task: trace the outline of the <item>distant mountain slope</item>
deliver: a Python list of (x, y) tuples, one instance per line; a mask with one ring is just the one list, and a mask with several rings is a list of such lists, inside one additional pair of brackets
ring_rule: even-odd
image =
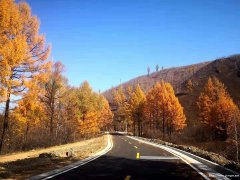
[[(197, 123), (197, 110), (196, 101), (205, 84), (207, 80), (210, 76), (216, 76), (219, 80), (223, 82), (227, 88), (230, 94), (236, 103), (240, 102), (240, 55), (236, 55), (225, 58), (223, 58), (212, 61), (180, 67), (165, 69), (152, 73), (149, 77), (146, 75), (140, 76), (122, 84), (121, 84), (124, 90), (129, 86), (136, 86), (138, 83), (145, 92), (157, 82), (163, 80), (172, 84), (174, 88), (175, 92), (184, 108), (185, 113), (187, 118), (187, 122), (190, 127)], [(117, 88), (120, 86), (117, 86), (102, 93), (109, 101), (111, 106), (112, 102), (112, 90)], [(193, 89), (191, 92), (187, 87), (187, 83), (190, 79), (193, 84)]]

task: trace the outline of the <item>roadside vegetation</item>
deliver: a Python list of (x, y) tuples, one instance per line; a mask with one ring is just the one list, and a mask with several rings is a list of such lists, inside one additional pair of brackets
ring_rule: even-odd
[(134, 135), (142, 136), (144, 134), (161, 134), (163, 140), (165, 136), (171, 137), (172, 133), (177, 132), (182, 129), (186, 126), (185, 121), (186, 119), (183, 112), (183, 109), (174, 93), (172, 85), (163, 81), (161, 83), (157, 83), (148, 91), (146, 95), (144, 93), (138, 85), (134, 90), (129, 86), (127, 96), (123, 93), (123, 89), (119, 88), (117, 91), (113, 91), (113, 95), (115, 104), (117, 106), (117, 110), (115, 116), (116, 122), (115, 126), (121, 127), (123, 131), (127, 126), (128, 131), (132, 131)]
[(67, 78), (63, 75), (65, 68), (61, 61), (54, 62), (49, 60), (50, 46), (46, 41), (45, 36), (39, 33), (40, 24), (38, 18), (32, 14), (29, 5), (25, 2), (16, 3), (12, 0), (0, 0), (0, 103), (1, 107), (0, 116), (0, 154), (4, 154), (70, 143), (98, 136), (101, 131), (109, 130), (126, 131), (134, 135), (150, 138), (154, 138), (180, 145), (195, 146), (205, 150), (214, 152), (239, 163), (240, 124), (239, 97), (240, 56), (238, 55), (223, 59), (179, 68), (163, 69), (156, 65), (156, 72), (152, 73), (150, 67), (147, 68), (147, 74), (110, 90), (102, 94), (94, 92), (87, 80), (78, 87), (69, 86)]
[(25, 151), (31, 149), (69, 143), (98, 135), (101, 130), (107, 130), (111, 124), (113, 115), (106, 99), (100, 94), (93, 91), (87, 81), (83, 82), (79, 87), (71, 87), (68, 83), (67, 78), (63, 76), (64, 66), (61, 62), (53, 62), (48, 60), (48, 56), (50, 52), (50, 46), (46, 43), (44, 35), (39, 33), (39, 21), (37, 17), (32, 14), (29, 5), (25, 2), (16, 3), (12, 0), (0, 0), (0, 101), (1, 105), (0, 124), (0, 153), (4, 154), (19, 151)]
[(92, 156), (96, 153), (104, 149), (107, 145), (107, 135), (103, 135), (96, 138), (91, 138), (91, 139), (59, 146), (55, 146), (48, 148), (41, 149), (37, 149), (30, 151), (23, 152), (5, 155), (1, 156), (0, 161), (0, 177), (3, 179), (24, 179), (47, 172), (57, 169), (61, 168), (75, 162)]
[[(125, 92), (122, 87), (122, 86), (112, 91), (113, 99), (113, 105), (115, 108), (114, 125), (115, 129), (125, 131), (126, 130), (134, 135), (151, 138), (159, 138), (162, 140), (184, 145), (184, 144), (190, 146), (194, 145), (203, 149), (216, 152), (234, 161), (239, 162), (239, 138), (240, 124), (239, 107), (233, 101), (223, 83), (219, 81), (216, 77), (210, 77), (206, 83), (196, 102), (195, 102), (198, 108), (198, 124), (192, 129), (187, 126), (187, 123), (184, 110), (178, 99), (175, 95), (173, 88), (170, 83), (163, 82), (157, 83), (146, 92), (146, 95), (137, 84), (136, 88), (129, 86)], [(221, 145), (216, 149), (216, 143)]]

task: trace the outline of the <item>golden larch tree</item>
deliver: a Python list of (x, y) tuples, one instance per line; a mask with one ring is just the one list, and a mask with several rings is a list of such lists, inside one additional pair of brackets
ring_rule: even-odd
[(39, 35), (39, 21), (36, 16), (32, 16), (30, 8), (27, 3), (23, 2), (17, 4), (12, 0), (1, 0), (0, 3), (0, 78), (0, 87), (2, 98), (5, 104), (3, 127), (2, 133), (0, 141), (0, 150), (1, 152), (6, 131), (8, 127), (9, 115), (10, 103), (12, 95), (19, 96), (27, 89), (25, 85), (27, 81), (37, 74), (42, 71), (47, 58), (49, 53), (49, 46), (46, 46), (45, 39), (43, 35)]
[(98, 108), (99, 114), (99, 128), (103, 130), (110, 130), (111, 125), (112, 125), (113, 118), (113, 114), (109, 105), (108, 101), (101, 95), (99, 95), (99, 100), (98, 104), (99, 104)]
[(98, 97), (97, 93), (94, 92), (87, 81), (86, 81), (82, 83), (78, 90), (78, 106), (80, 113), (79, 130), (80, 134), (88, 137), (95, 134), (100, 132), (100, 130), (98, 124), (98, 114), (99, 114), (96, 109), (98, 105), (98, 100), (97, 102)]
[(170, 83), (166, 83), (163, 81), (160, 83), (156, 83), (148, 92), (146, 96), (146, 102), (145, 115), (146, 119), (150, 125), (153, 129), (161, 129), (162, 135), (164, 139), (165, 133), (167, 133), (169, 137), (174, 131), (178, 131), (182, 129), (186, 126), (186, 122), (185, 124), (186, 119), (183, 110), (183, 108), (179, 102), (178, 98), (175, 95), (173, 88)]
[(67, 82), (66, 78), (62, 75), (62, 73), (64, 69), (64, 65), (59, 61), (53, 64), (50, 72), (45, 84), (44, 89), (45, 90), (43, 94), (42, 92), (41, 100), (45, 105), (45, 111), (47, 115), (49, 118), (49, 127), (50, 143), (51, 145), (54, 138), (53, 130), (54, 132), (54, 124), (56, 124), (55, 120), (56, 114), (56, 107), (60, 99), (65, 95), (66, 91), (65, 87), (66, 87)]
[(138, 137), (142, 135), (142, 124), (144, 116), (144, 110), (146, 99), (144, 92), (141, 89), (139, 85), (137, 85), (137, 86), (134, 91), (135, 92), (132, 92), (130, 97), (129, 98), (129, 107), (131, 116), (133, 120), (133, 132), (135, 136), (136, 134), (136, 124), (137, 126)]
[(23, 147), (21, 148), (25, 149), (25, 146), (27, 146), (29, 142), (29, 137), (31, 132), (33, 128), (38, 127), (40, 127), (41, 121), (45, 118), (44, 105), (41, 101), (40, 102), (39, 96), (42, 92), (40, 88), (37, 84), (33, 83), (32, 82), (29, 88), (30, 88), (27, 92), (23, 94), (23, 98), (19, 101), (18, 100), (17, 106), (13, 112), (12, 115), (15, 120), (15, 121), (19, 121), (19, 123), (21, 123), (22, 132), (23, 136)]
[(167, 132), (170, 137), (172, 133), (172, 132), (181, 130), (186, 127), (186, 118), (184, 114), (183, 108), (180, 103), (178, 99), (175, 95), (174, 90), (170, 83), (164, 83), (165, 89), (166, 93), (165, 91), (166, 96), (167, 96), (165, 100), (166, 102), (167, 116), (168, 116), (166, 124)]
[(150, 129), (159, 129), (159, 123), (161, 118), (160, 114), (160, 110), (158, 106), (159, 105), (161, 101), (161, 97), (159, 96), (160, 92), (161, 94), (162, 88), (160, 83), (156, 83), (153, 87), (149, 89), (146, 95), (145, 117), (149, 124)]
[(126, 126), (128, 122), (127, 121), (129, 113), (128, 112), (128, 104), (126, 94), (125, 94), (122, 86), (120, 86), (120, 87), (112, 92), (114, 105), (116, 106), (116, 110), (114, 118), (114, 125), (115, 130), (124, 130), (125, 128), (125, 124)]
[(199, 113), (198, 113), (200, 121), (206, 128), (210, 128), (212, 134), (212, 138), (217, 139), (226, 139), (227, 137), (227, 132), (228, 124), (232, 121), (233, 117), (236, 112), (237, 107), (231, 98), (225, 87), (223, 83), (222, 83), (215, 77), (210, 77), (207, 82), (197, 101), (198, 109)]

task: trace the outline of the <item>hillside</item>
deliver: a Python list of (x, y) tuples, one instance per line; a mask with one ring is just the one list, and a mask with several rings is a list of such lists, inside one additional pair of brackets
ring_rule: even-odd
[[(239, 91), (240, 87), (240, 55), (235, 55), (225, 58), (223, 58), (207, 62), (197, 64), (193, 64), (188, 66), (178, 67), (160, 70), (159, 72), (155, 72), (149, 75), (150, 76), (145, 75), (137, 77), (129, 81), (122, 84), (124, 91), (129, 86), (136, 86), (138, 83), (145, 92), (152, 86), (157, 82), (163, 80), (172, 84), (174, 88), (176, 96), (178, 96), (180, 101), (184, 108), (185, 113), (187, 118), (187, 123), (190, 128), (197, 123), (197, 112), (196, 101), (203, 87), (207, 80), (211, 76), (215, 76), (224, 83), (227, 89), (232, 97), (237, 104), (240, 99), (240, 95)], [(111, 106), (112, 102), (112, 90), (118, 88), (119, 86), (112, 88), (102, 93), (109, 101)], [(187, 83), (190, 79), (193, 84), (193, 89), (191, 92), (187, 87)]]

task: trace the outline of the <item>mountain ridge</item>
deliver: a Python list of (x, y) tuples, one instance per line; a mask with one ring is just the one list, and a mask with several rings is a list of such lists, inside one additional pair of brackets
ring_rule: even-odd
[[(168, 82), (173, 86), (175, 93), (183, 107), (187, 118), (187, 124), (191, 127), (198, 123), (197, 118), (197, 108), (196, 101), (209, 77), (215, 76), (222, 82), (224, 83), (230, 95), (237, 104), (240, 102), (240, 94), (237, 89), (240, 89), (240, 55), (238, 54), (227, 57), (221, 58), (211, 61), (204, 62), (183, 66), (164, 69), (157, 72), (154, 72), (149, 75), (141, 75), (108, 90), (102, 93), (108, 100), (111, 107), (113, 104), (112, 90), (118, 88), (122, 86), (125, 93), (128, 86), (136, 87), (138, 83), (145, 93), (146, 93), (150, 87), (151, 87), (157, 82), (163, 81)], [(192, 84), (192, 91), (189, 90), (188, 83), (190, 80)]]

